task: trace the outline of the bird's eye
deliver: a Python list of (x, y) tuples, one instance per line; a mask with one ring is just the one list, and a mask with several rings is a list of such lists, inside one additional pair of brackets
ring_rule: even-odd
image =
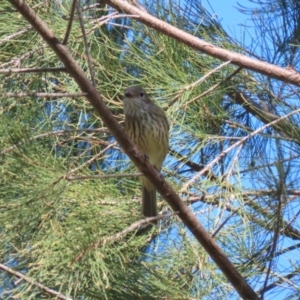
[(140, 94), (141, 97), (144, 97), (144, 93), (142, 91)]

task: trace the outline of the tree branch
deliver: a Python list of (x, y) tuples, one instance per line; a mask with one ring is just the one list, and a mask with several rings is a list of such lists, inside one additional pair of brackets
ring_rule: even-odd
[[(295, 276), (299, 275), (299, 268), (297, 268), (294, 272), (290, 273), (285, 276), (280, 276), (277, 274), (273, 274), (279, 277), (280, 279), (263, 288), (258, 291), (258, 294), (261, 294), (266, 292), (274, 288), (275, 288), (285, 282), (287, 282), (292, 278)], [(298, 286), (297, 289), (299, 290)]]
[(135, 19), (144, 24), (190, 47), (198, 50), (211, 56), (219, 59), (223, 61), (231, 61), (232, 64), (263, 74), (269, 77), (278, 79), (282, 81), (290, 83), (297, 86), (300, 86), (300, 74), (292, 70), (285, 69), (272, 64), (250, 58), (244, 55), (215, 46), (198, 38), (155, 17), (146, 12), (139, 9), (125, 1), (119, 0), (104, 0), (105, 3), (113, 7), (117, 10), (128, 14), (139, 15)]
[(265, 109), (260, 105), (256, 103), (247, 97), (242, 93), (233, 92), (228, 94), (233, 100), (244, 108), (248, 112), (260, 120), (264, 123), (269, 123), (277, 120), (279, 121), (275, 123), (271, 126), (283, 136), (295, 140), (295, 137), (300, 137), (300, 129), (288, 120), (284, 119), (278, 120), (281, 118), (271, 113)]
[[(145, 158), (144, 154), (141, 153), (129, 138), (122, 127), (116, 120), (113, 115), (105, 104), (100, 95), (88, 79), (83, 71), (78, 65), (67, 49), (54, 35), (47, 26), (25, 2), (24, 0), (8, 0), (17, 10), (36, 30), (57, 55), (83, 92), (87, 93), (87, 98), (107, 127), (136, 166), (155, 187), (172, 208), (174, 211), (179, 211), (179, 217), (205, 249), (211, 257), (216, 263), (243, 299), (259, 299), (258, 295), (252, 289), (230, 261), (222, 250), (199, 222), (193, 213), (180, 198), (154, 167)], [(133, 7), (136, 13), (140, 13), (140, 10), (124, 2), (128, 7)]]
[(138, 177), (143, 175), (143, 173), (139, 173), (120, 174), (116, 174), (100, 175), (95, 175), (77, 176), (65, 176), (62, 178), (68, 181), (80, 180), (93, 179), (106, 179), (117, 178)]
[(0, 69), (0, 74), (5, 74), (9, 75), (13, 73), (28, 73), (37, 72), (35, 73), (44, 72), (64, 72), (67, 70), (64, 68), (12, 68), (14, 69), (8, 68), (10, 69)]
[(274, 125), (286, 119), (294, 114), (295, 114), (300, 112), (300, 108), (298, 109), (293, 111), (281, 117), (276, 118), (275, 120), (269, 123), (268, 123), (254, 131), (247, 136), (246, 136), (230, 146), (223, 151), (204, 168), (197, 174), (186, 183), (183, 186), (180, 191), (182, 192), (186, 191), (189, 186), (206, 172), (213, 167), (214, 163), (215, 164), (232, 150), (237, 147), (243, 144), (245, 141), (259, 133), (265, 129)]
[(17, 98), (32, 97), (40, 97), (49, 98), (68, 97), (85, 97), (86, 95), (86, 93), (48, 93), (36, 92), (26, 93), (22, 92), (18, 93), (19, 92), (15, 92), (11, 93), (0, 93), (0, 97), (13, 97)]
[(23, 280), (34, 286), (38, 287), (46, 293), (55, 297), (58, 299), (65, 300), (72, 300), (71, 298), (67, 297), (62, 294), (51, 289), (35, 281), (27, 276), (24, 275), (0, 263), (0, 269), (4, 270), (6, 272)]
[(78, 255), (72, 260), (71, 264), (80, 260), (87, 252), (100, 246), (104, 244), (111, 243), (113, 243), (121, 239), (128, 234), (128, 233), (136, 230), (142, 226), (149, 224), (150, 224), (154, 221), (160, 220), (161, 219), (165, 219), (178, 214), (178, 212), (174, 212), (170, 214), (161, 215), (140, 220), (135, 222), (120, 232), (117, 233), (106, 237), (99, 240), (93, 243), (87, 247)]

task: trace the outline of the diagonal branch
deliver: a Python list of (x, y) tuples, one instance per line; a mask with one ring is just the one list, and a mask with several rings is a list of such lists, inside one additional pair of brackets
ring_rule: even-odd
[(234, 101), (242, 106), (248, 112), (260, 120), (264, 123), (269, 123), (277, 120), (279, 121), (275, 123), (271, 126), (283, 136), (295, 140), (295, 137), (300, 137), (300, 129), (288, 120), (284, 119), (279, 120), (280, 117), (271, 113), (265, 109), (260, 105), (256, 103), (247, 97), (242, 93), (233, 92), (228, 94)]
[(197, 174), (192, 178), (185, 184), (183, 186), (180, 191), (181, 192), (182, 192), (186, 191), (189, 186), (204, 174), (210, 169), (222, 158), (235, 148), (243, 144), (245, 141), (259, 133), (265, 129), (269, 127), (273, 126), (293, 115), (300, 112), (300, 108), (298, 109), (293, 111), (281, 117), (276, 118), (274, 121), (270, 122), (259, 128), (230, 146), (223, 151), (214, 159), (202, 169), (202, 171)]
[(300, 289), (293, 284), (290, 283), (293, 283), (289, 280), (292, 278), (298, 275), (299, 275), (299, 268), (297, 268), (293, 271), (295, 272), (290, 273), (285, 276), (281, 276), (278, 274), (274, 273), (273, 275), (278, 277), (280, 278), (276, 281), (275, 281), (269, 285), (258, 291), (258, 294), (263, 294), (261, 293), (266, 292), (281, 285), (286, 282), (288, 282), (293, 286), (299, 290)]
[(87, 247), (74, 258), (71, 262), (71, 264), (78, 261), (89, 251), (96, 248), (109, 243), (114, 243), (119, 240), (120, 240), (124, 237), (129, 233), (133, 231), (135, 231), (145, 225), (151, 224), (151, 222), (162, 219), (165, 219), (178, 214), (179, 213), (175, 212), (174, 213), (156, 216), (155, 217), (151, 217), (137, 221), (132, 224), (127, 228), (126, 228), (120, 232), (100, 239), (98, 241), (94, 242)]
[(34, 286), (35, 286), (42, 290), (46, 293), (53, 296), (57, 299), (66, 300), (72, 300), (71, 298), (67, 297), (62, 294), (51, 289), (42, 284), (35, 281), (29, 277), (22, 274), (0, 263), (0, 269), (4, 270), (6, 272), (23, 280)]
[(269, 63), (257, 60), (235, 52), (220, 48), (202, 40), (197, 37), (171, 25), (139, 9), (125, 1), (119, 0), (104, 0), (105, 3), (113, 7), (117, 10), (128, 14), (137, 15), (136, 19), (140, 22), (190, 47), (198, 50), (211, 56), (224, 61), (231, 61), (231, 63), (240, 67), (258, 72), (272, 78), (275, 78), (288, 83), (298, 86), (300, 86), (300, 74), (292, 70), (285, 69)]
[[(55, 37), (53, 33), (47, 26), (25, 2), (24, 0), (8, 0), (17, 10), (35, 29), (61, 60), (65, 67), (83, 92), (87, 93), (87, 98), (107, 127), (136, 166), (155, 187), (172, 208), (173, 210), (179, 212), (179, 217), (205, 249), (231, 283), (243, 299), (260, 299), (254, 291), (233, 265), (222, 250), (199, 222), (193, 213), (180, 198), (154, 167), (146, 160), (144, 156), (133, 143), (105, 104), (100, 95), (88, 79), (83, 71), (78, 65), (65, 46)], [(136, 13), (141, 10), (135, 9)]]

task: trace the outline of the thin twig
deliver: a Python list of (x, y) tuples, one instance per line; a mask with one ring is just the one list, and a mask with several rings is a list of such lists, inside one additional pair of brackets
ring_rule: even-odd
[(0, 69), (0, 74), (4, 74), (21, 73), (29, 73), (36, 72), (34, 73), (47, 72), (69, 72), (64, 68), (13, 68), (11, 69)]
[(234, 209), (231, 213), (219, 226), (212, 234), (212, 237), (215, 238), (215, 237), (225, 225), (237, 212), (240, 209)]
[(106, 129), (90, 129), (86, 128), (88, 129), (83, 129), (65, 130), (61, 130), (48, 132), (44, 133), (31, 137), (27, 139), (24, 139), (8, 148), (4, 149), (0, 154), (3, 155), (15, 149), (25, 143), (33, 140), (37, 140), (37, 139), (46, 137), (51, 136), (53, 136), (58, 135), (56, 136), (64, 135), (76, 132), (97, 132), (95, 133), (104, 132), (110, 132)]
[(226, 180), (229, 181), (231, 174), (232, 176), (233, 170), (233, 169), (238, 160), (239, 156), (240, 153), (242, 149), (242, 145), (241, 144), (238, 148), (237, 152), (235, 154), (233, 159), (230, 163), (229, 170), (228, 168), (227, 172), (223, 175), (226, 176)]
[(8, 273), (21, 279), (32, 285), (37, 287), (44, 291), (46, 293), (50, 295), (54, 296), (59, 299), (66, 300), (72, 300), (72, 299), (62, 294), (51, 289), (40, 283), (36, 282), (32, 279), (31, 278), (20, 273), (0, 263), (0, 268)]
[(27, 52), (21, 56), (16, 58), (12, 58), (9, 62), (1, 64), (0, 65), (2, 68), (7, 66), (12, 65), (16, 67), (18, 67), (20, 66), (22, 61), (27, 58), (34, 54), (35, 54), (42, 50), (47, 45), (41, 45), (43, 46), (39, 46), (39, 47)]
[[(243, 93), (237, 92), (228, 92), (227, 95), (232, 98), (234, 102), (242, 106), (246, 111), (260, 120), (266, 124), (274, 121), (278, 119), (278, 115), (273, 114), (267, 109), (250, 98)], [(282, 120), (273, 127), (282, 137), (291, 139), (293, 141), (300, 144), (298, 140), (294, 136), (300, 136), (300, 129), (294, 124), (287, 120)]]
[(32, 27), (28, 27), (28, 28), (22, 30), (10, 35), (5, 37), (1, 40), (0, 41), (0, 45), (14, 38), (20, 36), (18, 35), (22, 35), (22, 34), (27, 32), (31, 30), (33, 30), (33, 28)]
[(282, 169), (283, 164), (278, 164), (277, 167), (279, 175), (279, 178), (277, 182), (277, 190), (278, 190), (276, 194), (278, 195), (277, 199), (278, 199), (276, 214), (276, 219), (277, 219), (275, 223), (273, 242), (268, 256), (270, 257), (266, 274), (266, 276), (261, 295), (262, 300), (264, 298), (265, 288), (267, 287), (274, 260), (274, 255), (276, 250), (279, 237), (280, 233), (280, 228), (282, 224), (281, 219), (282, 221), (282, 213), (283, 205), (282, 196), (285, 192), (285, 177), (284, 173)]
[(71, 264), (75, 263), (73, 262), (78, 262), (87, 252), (93, 249), (97, 248), (102, 245), (105, 245), (112, 242), (115, 242), (121, 239), (129, 233), (136, 230), (142, 226), (146, 225), (158, 220), (165, 219), (178, 214), (178, 212), (174, 212), (170, 214), (160, 215), (155, 217), (151, 217), (144, 219), (135, 222), (125, 229), (118, 233), (101, 239), (100, 240), (93, 243), (87, 247), (77, 256), (72, 260)]
[(116, 11), (108, 15), (102, 16), (102, 17), (95, 20), (91, 21), (91, 24), (99, 23), (102, 24), (102, 23), (112, 19), (115, 18), (124, 17), (124, 15), (120, 14)]
[(34, 92), (30, 93), (18, 92), (14, 92), (12, 93), (0, 93), (0, 97), (12, 97), (16, 98), (31, 97), (53, 98), (70, 97), (84, 97), (88, 94), (86, 93), (50, 93)]
[(197, 96), (189, 101), (185, 103), (184, 102), (184, 106), (187, 106), (192, 103), (207, 95), (215, 90), (220, 86), (224, 84), (225, 82), (229, 81), (229, 80), (243, 69), (244, 68), (240, 67), (236, 70), (230, 75), (218, 83), (214, 85), (207, 90), (201, 94)]
[[(129, 17), (133, 18), (134, 17), (139, 17), (136, 15), (132, 15), (120, 14), (117, 12), (115, 12), (109, 15), (104, 16), (98, 19), (91, 22), (91, 24), (92, 24), (96, 23), (97, 25), (92, 27), (91, 29), (86, 32), (86, 36), (87, 35), (91, 33), (95, 31), (94, 30), (102, 26), (107, 23), (113, 19), (120, 18), (125, 18)], [(121, 25), (119, 24), (110, 24), (116, 26)], [(123, 28), (129, 28), (129, 27), (122, 25)], [(81, 35), (77, 37), (82, 37), (82, 35)]]
[[(288, 221), (286, 225), (281, 231), (288, 229), (291, 225), (292, 226), (291, 224), (297, 219), (300, 214), (300, 210), (298, 210), (298, 211), (289, 222)], [(299, 194), (300, 196), (300, 192), (299, 190)]]
[(103, 179), (118, 178), (135, 177), (141, 176), (144, 174), (140, 172), (139, 173), (121, 174), (100, 175), (95, 175), (77, 176), (65, 176), (64, 179), (70, 181), (77, 180), (94, 179)]
[[(226, 193), (226, 197), (232, 198), (244, 197), (249, 196), (257, 197), (262, 196), (273, 195), (278, 194), (278, 190), (272, 189), (268, 190), (252, 190), (240, 192), (235, 191), (234, 193)], [(285, 190), (285, 194), (289, 195), (300, 196), (300, 190)], [(208, 199), (215, 199), (223, 197), (223, 195), (221, 194), (222, 196), (218, 196), (218, 194), (214, 194), (216, 193), (212, 194), (209, 194), (205, 195), (205, 198)], [(199, 201), (199, 196), (195, 195), (191, 195), (193, 196), (190, 196), (192, 200), (188, 200), (193, 202), (197, 201), (197, 198)]]
[(183, 186), (180, 191), (181, 192), (182, 192), (186, 191), (189, 186), (206, 172), (213, 167), (214, 163), (215, 164), (233, 149), (238, 146), (243, 144), (246, 141), (260, 132), (269, 127), (280, 121), (285, 119), (295, 114), (300, 112), (300, 109), (298, 109), (294, 111), (281, 117), (274, 121), (264, 125), (239, 141), (235, 143), (223, 151), (214, 159), (204, 168), (190, 180), (185, 184)]
[[(117, 144), (118, 143), (114, 142), (110, 144), (96, 155), (94, 156), (89, 160), (85, 162), (79, 166), (73, 169), (66, 174), (69, 174), (73, 173), (81, 169), (87, 165), (89, 165), (99, 157), (106, 151), (111, 148)], [(64, 178), (69, 176), (67, 175), (65, 175)]]
[[(246, 197), (252, 194), (252, 193), (248, 195), (243, 193), (236, 195), (236, 194), (232, 195), (236, 198), (239, 197), (245, 198), (247, 199), (243, 199), (245, 204), (255, 210), (255, 212), (259, 214), (266, 219), (273, 218), (267, 210), (260, 207), (251, 199)], [(225, 197), (223, 196), (209, 195), (205, 195), (201, 197), (198, 196), (190, 197), (187, 202), (194, 203), (200, 201), (206, 204), (215, 205), (219, 206), (221, 202), (220, 199)], [(281, 218), (280, 223), (283, 227), (281, 230), (281, 234), (287, 237), (298, 241), (300, 238), (300, 231), (290, 225), (287, 226), (287, 222)], [(261, 219), (257, 218), (253, 215), (247, 214), (249, 220), (263, 227), (270, 231), (274, 230), (273, 226), (268, 223), (261, 220)], [(240, 215), (239, 210), (236, 208), (228, 204), (223, 204), (224, 209), (230, 212), (235, 212)], [(268, 194), (276, 193), (276, 191), (269, 191)], [(240, 213), (244, 216), (244, 211)], [(227, 198), (231, 197), (230, 193)]]
[(92, 9), (98, 9), (100, 6), (100, 9), (102, 4), (100, 3), (94, 3), (96, 4), (87, 5), (83, 7), (82, 7), (81, 11), (84, 11)]
[(199, 79), (191, 84), (187, 85), (180, 90), (180, 92), (178, 92), (176, 96), (172, 99), (168, 105), (168, 106), (172, 106), (177, 99), (180, 98), (180, 97), (184, 92), (189, 90), (195, 87), (200, 84), (210, 76), (215, 73), (219, 70), (228, 65), (232, 62), (229, 61), (226, 61), (214, 69), (210, 71)]
[(297, 290), (300, 292), (299, 286), (296, 285), (292, 282), (294, 281), (288, 280), (295, 276), (299, 275), (300, 268), (296, 268), (294, 272), (290, 273), (285, 276), (282, 276), (276, 273), (272, 272), (271, 272), (273, 276), (276, 276), (280, 279), (276, 281), (275, 281), (269, 285), (261, 289), (257, 292), (259, 294), (263, 292), (266, 292), (272, 289), (277, 287), (281, 284), (285, 282), (287, 282)]
[(63, 41), (63, 45), (67, 45), (68, 40), (71, 30), (73, 22), (75, 10), (77, 4), (77, 0), (73, 0), (71, 9), (70, 16), (66, 32), (65, 37)]
[[(182, 163), (188, 166), (194, 171), (198, 172), (204, 169), (205, 166), (204, 165), (200, 165), (190, 160), (185, 156), (178, 152), (172, 149), (170, 149), (170, 154), (176, 158), (180, 162), (184, 162)], [(215, 175), (210, 171), (208, 170), (207, 172), (202, 175), (204, 175), (209, 178), (216, 181), (218, 179), (216, 175)]]
[(85, 29), (83, 21), (81, 12), (80, 3), (81, 2), (77, 1), (76, 6), (80, 26), (85, 49), (87, 60), (91, 78), (91, 81), (94, 87), (96, 86), (95, 75), (94, 69), (92, 63), (92, 61), (88, 44), (87, 39), (86, 32), (85, 34)]
[(275, 165), (279, 163), (287, 162), (300, 157), (300, 154), (296, 154), (298, 155), (294, 155), (287, 158), (286, 159), (278, 160), (272, 162), (264, 165), (254, 166), (251, 167), (246, 169), (234, 172), (233, 171), (233, 175), (239, 174), (246, 173), (250, 171), (254, 171), (268, 167)]

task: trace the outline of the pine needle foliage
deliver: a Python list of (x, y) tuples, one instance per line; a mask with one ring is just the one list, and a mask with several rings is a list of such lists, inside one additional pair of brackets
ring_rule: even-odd
[[(140, 185), (137, 177), (121, 177), (136, 171), (83, 95), (68, 95), (81, 92), (67, 72), (45, 70), (44, 72), (0, 74), (1, 89), (0, 118), (0, 261), (48, 287), (74, 299), (190, 299), (235, 299), (237, 295), (224, 276), (207, 254), (175, 216), (162, 220), (157, 228), (137, 228), (119, 236), (125, 229), (142, 218), (140, 211)], [(170, 136), (171, 153), (166, 160), (162, 171), (177, 192), (204, 167), (219, 157), (207, 173), (194, 180), (182, 196), (248, 282), (257, 290), (272, 283), (284, 284), (294, 293), (299, 290), (298, 260), (292, 257), (298, 252), (299, 226), (298, 216), (299, 165), (299, 114), (294, 114), (284, 126), (267, 127), (244, 141), (226, 155), (222, 154), (226, 149), (266, 123), (263, 113), (267, 112), (279, 117), (298, 109), (297, 91), (246, 70), (231, 76), (238, 68), (194, 50), (142, 24), (120, 14), (116, 16), (111, 8), (96, 2), (86, 1), (80, 3), (97, 86), (107, 104), (119, 121), (123, 123), (122, 96), (124, 88), (134, 84), (144, 87), (155, 101), (165, 110), (171, 125)], [(63, 68), (61, 62), (23, 18), (5, 1), (0, 3), (0, 64), (2, 69), (25, 68)], [(215, 45), (237, 52), (245, 51), (244, 46), (234, 41), (198, 1), (177, 1), (144, 1), (147, 10), (161, 19)], [(72, 1), (48, 1), (34, 0), (27, 2), (48, 25), (59, 39), (63, 40), (67, 27)], [(0, 295), (25, 299), (56, 298), (23, 281), (15, 284), (15, 277), (0, 272)], [(89, 75), (86, 53), (76, 14), (68, 42), (68, 48), (83, 70)], [(239, 94), (247, 98), (254, 108), (263, 107), (256, 115), (236, 100)], [(159, 210), (166, 213), (171, 211), (163, 200), (159, 198)], [(11, 93), (47, 93), (49, 96), (27, 94), (22, 97), (12, 97)], [(287, 274), (293, 274), (293, 283), (282, 279)]]

